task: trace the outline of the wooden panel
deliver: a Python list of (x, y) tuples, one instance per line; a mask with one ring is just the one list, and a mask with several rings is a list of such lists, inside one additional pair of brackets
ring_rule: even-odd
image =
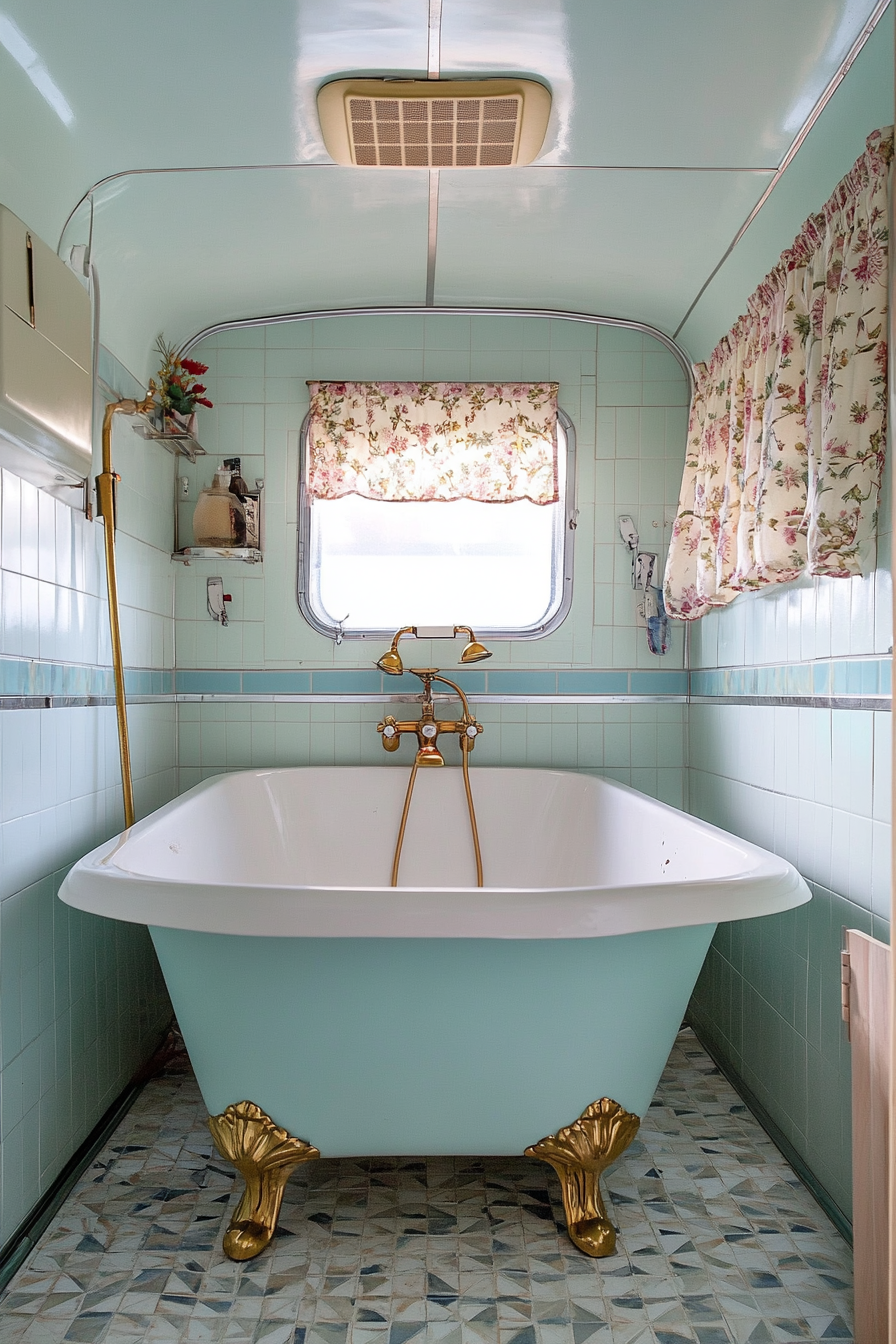
[(888, 1151), (890, 1084), (890, 947), (856, 930), (846, 930), (846, 945), (849, 961), (848, 1016), (852, 1058), (853, 1208), (855, 1283), (855, 1344), (884, 1344), (888, 1337)]

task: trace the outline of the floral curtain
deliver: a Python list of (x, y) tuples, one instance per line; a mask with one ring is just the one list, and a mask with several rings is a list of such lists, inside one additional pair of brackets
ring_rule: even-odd
[(499, 503), (528, 500), (540, 505), (557, 501), (557, 383), (341, 382), (309, 382), (311, 402), (308, 438), (308, 489), (314, 498), (325, 500), (353, 494), (380, 501), (448, 501), (462, 499)]
[(714, 350), (708, 362), (697, 366), (683, 483), (665, 575), (666, 611), (681, 619), (697, 619), (746, 590), (792, 579), (803, 573), (838, 577), (860, 574), (876, 533), (878, 500), (885, 453), (887, 380), (887, 171), (893, 155), (893, 127), (873, 132), (863, 154), (820, 212), (808, 219), (791, 247), (750, 298), (747, 311)]

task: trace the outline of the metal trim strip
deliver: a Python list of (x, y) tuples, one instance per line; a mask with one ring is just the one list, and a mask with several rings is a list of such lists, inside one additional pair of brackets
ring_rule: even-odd
[[(397, 693), (341, 693), (335, 692), (313, 693), (249, 693), (179, 692), (170, 697), (180, 703), (212, 702), (217, 703), (290, 703), (325, 704), (421, 704), (421, 694)], [(552, 705), (633, 703), (687, 703), (687, 695), (638, 694), (541, 694), (466, 694), (469, 704), (545, 704)], [(433, 699), (447, 703), (458, 702), (458, 697), (450, 694), (437, 695)]]
[[(466, 696), (471, 704), (535, 704), (558, 705), (599, 704), (679, 704), (837, 709), (888, 712), (893, 708), (890, 696), (843, 695), (839, 696), (758, 695), (752, 696), (690, 696), (682, 694), (473, 694)], [(258, 693), (172, 692), (166, 693), (128, 696), (128, 704), (202, 703), (413, 704), (420, 703), (421, 695), (378, 693)], [(114, 707), (115, 696), (0, 695), (0, 710)], [(434, 698), (448, 702), (457, 701), (457, 696), (445, 695)]]
[(696, 705), (753, 706), (832, 709), (891, 711), (892, 697), (884, 695), (805, 695), (691, 695), (688, 703)]
[[(82, 708), (114, 707), (116, 703), (115, 696), (40, 694), (35, 695), (0, 695), (0, 711), (4, 710)], [(151, 695), (129, 695), (127, 701), (129, 705), (140, 704), (173, 703), (175, 699), (174, 692)]]

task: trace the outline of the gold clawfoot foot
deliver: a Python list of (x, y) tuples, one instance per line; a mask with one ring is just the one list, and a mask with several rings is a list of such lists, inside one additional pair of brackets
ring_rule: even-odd
[(640, 1120), (609, 1098), (603, 1098), (589, 1106), (575, 1122), (526, 1149), (525, 1154), (548, 1162), (555, 1170), (560, 1180), (569, 1237), (580, 1250), (591, 1257), (605, 1257), (615, 1253), (616, 1231), (608, 1218), (599, 1187), (599, 1176), (629, 1145), (638, 1131)]
[(223, 1248), (226, 1255), (233, 1260), (242, 1261), (254, 1258), (268, 1245), (276, 1228), (286, 1182), (296, 1165), (321, 1157), (318, 1149), (278, 1127), (259, 1107), (247, 1101), (228, 1106), (222, 1115), (209, 1117), (208, 1123), (215, 1144), (221, 1155), (235, 1165), (246, 1181), (246, 1188), (224, 1237)]

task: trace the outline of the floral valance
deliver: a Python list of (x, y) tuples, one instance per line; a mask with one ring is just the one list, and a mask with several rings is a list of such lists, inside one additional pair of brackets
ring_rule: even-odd
[(872, 553), (885, 451), (887, 378), (887, 169), (893, 155), (893, 127), (873, 132), (864, 152), (819, 214), (809, 217), (797, 239), (748, 301), (748, 309), (703, 365), (697, 365), (684, 477), (665, 577), (665, 608), (680, 619), (696, 619), (743, 591), (809, 574), (838, 577), (859, 574)]
[(310, 494), (321, 501), (353, 494), (380, 501), (449, 501), (463, 499), (499, 503), (527, 500), (543, 505), (557, 501), (557, 383), (355, 382), (311, 382), (307, 480)]

